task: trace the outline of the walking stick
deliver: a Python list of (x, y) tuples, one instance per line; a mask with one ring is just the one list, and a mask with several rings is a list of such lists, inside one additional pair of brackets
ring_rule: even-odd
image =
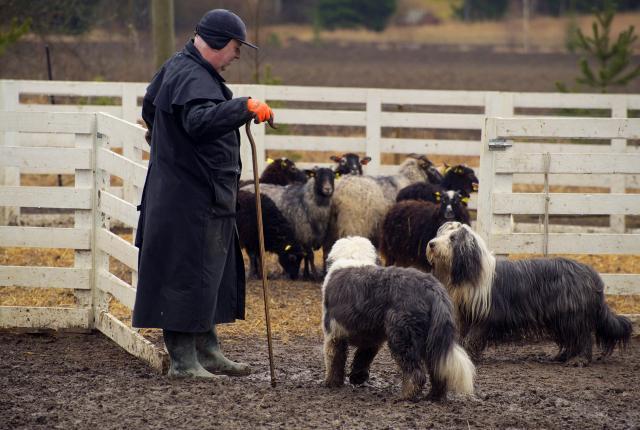
[[(257, 153), (255, 143), (250, 128), (251, 120), (248, 120), (245, 126), (246, 133), (250, 143), (252, 152), (253, 170), (254, 182), (256, 201), (256, 211), (258, 232), (260, 256), (260, 264), (262, 276), (262, 283), (264, 300), (265, 316), (266, 325), (271, 383), (272, 388), (276, 386), (275, 372), (274, 368), (272, 344), (269, 304), (269, 292), (267, 282), (267, 272), (265, 264), (265, 253), (262, 215), (257, 160)], [(271, 127), (275, 128), (272, 117), (268, 122)]]

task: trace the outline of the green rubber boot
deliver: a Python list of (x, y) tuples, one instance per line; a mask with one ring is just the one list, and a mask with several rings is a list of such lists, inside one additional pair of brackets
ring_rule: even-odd
[(196, 334), (196, 347), (198, 360), (207, 370), (216, 374), (220, 374), (230, 376), (245, 376), (251, 374), (251, 369), (248, 364), (235, 362), (228, 359), (224, 356), (220, 348), (215, 327), (215, 325), (210, 331)]
[(216, 378), (216, 376), (205, 369), (197, 359), (196, 346), (196, 334), (172, 331), (168, 330), (163, 330), (163, 336), (166, 347), (170, 357), (170, 367), (167, 375), (172, 378), (183, 378), (187, 377), (204, 378)]

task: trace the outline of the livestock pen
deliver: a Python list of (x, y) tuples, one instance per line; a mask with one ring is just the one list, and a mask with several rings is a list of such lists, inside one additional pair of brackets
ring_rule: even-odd
[[(577, 254), (622, 254), (637, 259), (639, 237), (633, 216), (640, 214), (639, 119), (625, 119), (640, 109), (639, 96), (514, 94), (510, 93), (415, 92), (357, 89), (260, 88), (234, 87), (236, 94), (249, 94), (284, 103), (275, 110), (277, 123), (292, 125), (286, 134), (268, 134), (255, 128), (262, 148), (261, 163), (271, 151), (297, 151), (308, 165), (320, 164), (317, 150), (366, 152), (381, 164), (366, 167), (368, 173), (392, 172), (395, 166), (381, 162), (389, 152), (475, 157), (480, 184), (477, 227), (498, 254), (542, 254), (546, 252)], [(5, 389), (21, 411), (36, 411), (38, 415), (8, 413), (12, 424), (73, 424), (73, 417), (115, 428), (124, 421), (144, 426), (156, 419), (165, 425), (222, 425), (233, 429), (249, 422), (258, 426), (278, 422), (294, 426), (338, 426), (451, 427), (560, 427), (631, 427), (638, 423), (638, 396), (626, 386), (637, 383), (638, 347), (635, 339), (626, 354), (581, 370), (551, 364), (542, 356), (553, 348), (546, 344), (500, 347), (479, 366), (478, 391), (475, 400), (452, 399), (448, 405), (399, 405), (392, 403), (398, 383), (389, 354), (384, 350), (372, 368), (372, 383), (361, 389), (349, 388), (336, 392), (319, 387), (322, 371), (319, 337), (300, 336), (275, 345), (278, 387), (269, 389), (263, 339), (255, 336), (229, 336), (226, 349), (260, 365), (249, 379), (211, 384), (196, 382), (170, 382), (151, 373), (107, 343), (73, 338), (51, 343), (37, 337), (17, 340), (0, 333), (7, 370)], [(0, 114), (0, 167), (2, 171), (0, 249), (49, 249), (64, 252), (70, 267), (24, 262), (0, 265), (0, 299), (4, 289), (27, 289), (36, 294), (44, 289), (71, 290), (72, 301), (44, 306), (14, 303), (0, 307), (0, 328), (98, 330), (160, 372), (167, 361), (164, 352), (111, 308), (114, 301), (129, 310), (135, 297), (137, 250), (129, 241), (138, 222), (136, 209), (146, 172), (144, 129), (136, 124), (143, 84), (2, 81), (4, 110)], [(513, 115), (499, 110), (514, 105), (521, 109), (594, 109), (615, 117), (591, 119), (561, 118), (484, 118)], [(620, 273), (603, 274), (611, 298), (640, 295), (638, 275), (618, 266)], [(608, 216), (605, 226), (520, 222), (522, 214), (534, 219), (578, 214)], [(396, 136), (387, 129), (460, 128), (467, 140)], [(286, 285), (279, 281), (283, 296), (280, 306), (287, 319), (300, 310), (287, 306), (287, 296), (304, 289), (312, 292), (309, 306), (319, 307), (317, 284)], [(390, 103), (414, 103), (418, 98), (433, 111), (437, 105), (447, 112), (391, 111)], [(68, 415), (39, 411), (37, 404), (63, 401)], [(46, 175), (64, 175), (65, 186), (42, 185)], [(27, 402), (26, 382), (40, 390), (40, 402)], [(367, 113), (378, 101), (366, 103), (367, 94), (382, 94), (379, 113)], [(228, 405), (213, 415), (204, 397)], [(319, 104), (322, 108), (286, 108), (287, 102)], [(51, 94), (68, 104), (46, 105)], [(181, 412), (176, 415), (175, 398), (180, 398)], [(520, 185), (538, 187), (523, 194)], [(113, 269), (115, 260), (128, 273)], [(467, 112), (452, 114), (450, 105)], [(314, 126), (333, 127), (328, 134)], [(89, 396), (67, 395), (79, 391)]]

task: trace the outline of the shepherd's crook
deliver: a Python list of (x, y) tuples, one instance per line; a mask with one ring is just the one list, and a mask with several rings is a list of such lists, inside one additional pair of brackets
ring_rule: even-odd
[[(267, 282), (267, 272), (265, 264), (265, 253), (264, 242), (263, 225), (259, 184), (259, 179), (257, 161), (257, 153), (255, 143), (250, 129), (251, 119), (245, 124), (246, 133), (250, 143), (252, 152), (253, 170), (254, 182), (256, 201), (256, 211), (258, 231), (261, 270), (265, 312), (265, 318), (266, 324), (271, 384), (272, 388), (276, 386), (275, 372), (274, 368), (269, 307), (269, 292)], [(273, 129), (275, 127), (271, 118), (268, 123)]]

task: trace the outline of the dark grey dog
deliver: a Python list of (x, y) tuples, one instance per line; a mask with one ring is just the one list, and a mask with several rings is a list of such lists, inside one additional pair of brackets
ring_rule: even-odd
[(393, 267), (381, 267), (376, 264), (377, 258), (375, 249), (369, 240), (362, 237), (347, 237), (339, 240), (334, 244), (328, 257), (329, 270), (323, 285), (323, 308), (324, 354), (326, 369), (326, 386), (335, 387), (343, 385), (349, 345), (355, 346), (356, 350), (349, 377), (351, 384), (362, 384), (368, 379), (370, 365), (383, 343), (387, 341), (392, 356), (402, 371), (402, 399), (417, 399), (426, 381), (426, 372), (430, 375), (431, 385), (430, 398), (434, 400), (443, 399), (448, 391), (467, 394), (473, 393), (474, 366), (464, 350), (455, 342), (456, 330), (451, 303), (444, 288), (433, 276), (414, 269)]
[(478, 359), (487, 345), (522, 338), (535, 338), (550, 337), (561, 349), (555, 359), (579, 366), (587, 365), (592, 360), (592, 332), (601, 349), (603, 358), (611, 353), (617, 345), (624, 347), (628, 342), (633, 328), (629, 320), (612, 312), (604, 300), (604, 286), (601, 278), (590, 266), (564, 258), (546, 258), (509, 261), (505, 259), (498, 260), (490, 253), (481, 237), (468, 226), (455, 222), (442, 225), (435, 239), (431, 240), (427, 247), (427, 257), (433, 268), (433, 273), (446, 287), (457, 309), (465, 346), (474, 359)]

